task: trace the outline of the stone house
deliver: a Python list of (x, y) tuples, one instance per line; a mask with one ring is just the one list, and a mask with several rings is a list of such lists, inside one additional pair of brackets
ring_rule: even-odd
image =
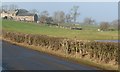
[(1, 18), (12, 19), (18, 21), (26, 21), (33, 22), (37, 22), (38, 18), (37, 14), (35, 14), (31, 13), (24, 9), (18, 9), (14, 11), (3, 11), (0, 13), (1, 17)]

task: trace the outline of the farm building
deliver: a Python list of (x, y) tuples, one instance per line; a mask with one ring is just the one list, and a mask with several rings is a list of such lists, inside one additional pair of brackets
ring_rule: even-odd
[(29, 13), (27, 10), (23, 9), (16, 9), (18, 10), (10, 11), (2, 11), (0, 14), (2, 19), (3, 18), (8, 19), (12, 19), (18, 21), (24, 21), (37, 22), (38, 18), (37, 14)]

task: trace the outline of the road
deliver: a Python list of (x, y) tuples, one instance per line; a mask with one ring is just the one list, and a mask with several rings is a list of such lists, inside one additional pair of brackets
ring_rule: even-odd
[(29, 49), (25, 48), (15, 45), (11, 44), (7, 42), (3, 41), (2, 44), (2, 66), (4, 69), (11, 70), (96, 70), (96, 68), (92, 67), (91, 67), (84, 65), (81, 64), (81, 65), (75, 62), (64, 60), (60, 58), (54, 56), (48, 55), (50, 54), (43, 53)]

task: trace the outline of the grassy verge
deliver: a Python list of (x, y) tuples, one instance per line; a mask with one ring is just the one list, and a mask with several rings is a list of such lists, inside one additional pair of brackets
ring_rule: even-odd
[(94, 67), (101, 70), (116, 70), (119, 68), (116, 66), (113, 67), (112, 65), (108, 64), (103, 64), (102, 62), (102, 64), (94, 62), (91, 62), (89, 59), (85, 58), (79, 58), (73, 55), (70, 55), (62, 53), (60, 50), (56, 51), (42, 47), (38, 46), (23, 44), (25, 43), (19, 43), (13, 42), (9, 40), (3, 39), (4, 40), (8, 42), (16, 45), (23, 46), (25, 48), (31, 49), (37, 51), (49, 54), (50, 55), (57, 56), (55, 57), (61, 58), (65, 60), (77, 62), (77, 63), (85, 65)]

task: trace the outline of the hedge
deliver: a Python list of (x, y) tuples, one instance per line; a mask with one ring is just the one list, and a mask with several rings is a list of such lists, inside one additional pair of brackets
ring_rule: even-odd
[(85, 58), (83, 57), (87, 57), (92, 60), (98, 60), (99, 62), (110, 63), (114, 64), (114, 65), (118, 64), (119, 61), (118, 60), (119, 54), (118, 53), (120, 50), (120, 48), (118, 51), (118, 43), (110, 42), (101, 42), (89, 41), (85, 40), (87, 41), (80, 40), (70, 39), (64, 38), (52, 37), (44, 35), (32, 34), (27, 34), (15, 32), (4, 31), (2, 32), (3, 38), (19, 43), (25, 43), (29, 45), (41, 46), (45, 48), (49, 48), (56, 51), (57, 50), (62, 50), (63, 53), (69, 54), (73, 55), (78, 54), (78, 57)]

